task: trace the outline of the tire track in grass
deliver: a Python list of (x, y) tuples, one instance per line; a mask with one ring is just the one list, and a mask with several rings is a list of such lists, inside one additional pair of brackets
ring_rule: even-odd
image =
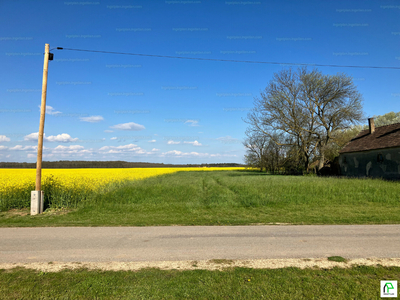
[(204, 205), (208, 208), (218, 206), (237, 206), (237, 201), (238, 195), (233, 191), (226, 186), (222, 184), (220, 180), (214, 175), (208, 173), (202, 178), (203, 188), (203, 201)]
[(215, 179), (218, 184), (222, 187), (227, 190), (232, 194), (234, 195), (234, 201), (232, 204), (236, 206), (247, 207), (255, 207), (264, 206), (263, 204), (264, 200), (255, 193), (252, 190), (252, 193), (241, 194), (236, 190), (232, 188), (230, 188), (227, 184), (223, 184), (222, 180), (218, 179)]

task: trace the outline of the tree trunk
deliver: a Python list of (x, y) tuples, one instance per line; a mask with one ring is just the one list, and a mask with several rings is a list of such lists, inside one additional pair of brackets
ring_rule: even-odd
[(319, 162), (318, 167), (318, 171), (320, 171), (324, 166), (324, 159), (325, 161), (324, 155), (325, 154), (321, 153)]

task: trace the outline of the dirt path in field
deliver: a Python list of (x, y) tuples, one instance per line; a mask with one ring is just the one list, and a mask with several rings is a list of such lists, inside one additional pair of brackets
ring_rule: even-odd
[(89, 262), (81, 263), (77, 262), (71, 263), (56, 262), (44, 263), (6, 263), (0, 264), (0, 269), (11, 269), (21, 267), (46, 272), (58, 272), (67, 269), (75, 269), (86, 268), (90, 270), (98, 269), (106, 271), (136, 271), (146, 268), (157, 268), (163, 270), (169, 270), (173, 269), (180, 270), (195, 270), (199, 269), (208, 270), (222, 270), (226, 268), (241, 267), (259, 269), (273, 269), (289, 267), (297, 267), (302, 269), (307, 268), (314, 268), (329, 269), (334, 267), (347, 268), (359, 265), (372, 266), (386, 266), (384, 267), (395, 266), (400, 267), (400, 258), (396, 258), (392, 259), (388, 258), (384, 259), (373, 258), (348, 260), (347, 262), (338, 262), (330, 261), (326, 258), (319, 258), (317, 259), (270, 259), (248, 260), (227, 260), (221, 259), (193, 261), (166, 261), (144, 262)]

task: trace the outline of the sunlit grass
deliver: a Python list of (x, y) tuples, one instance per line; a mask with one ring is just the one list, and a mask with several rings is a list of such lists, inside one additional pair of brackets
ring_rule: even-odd
[(339, 268), (327, 269), (301, 269), (297, 268), (265, 269), (230, 268), (223, 271), (196, 270), (190, 271), (147, 269), (139, 271), (105, 271), (80, 269), (49, 273), (24, 269), (0, 270), (0, 291), (1, 299), (291, 299), (379, 299), (380, 293), (380, 280), (398, 280), (400, 273), (400, 267), (372, 267), (360, 266), (346, 269)]
[(359, 179), (272, 175), (244, 170), (238, 171), (182, 172), (162, 175), (141, 180), (129, 181), (81, 200), (74, 208), (56, 212), (48, 209), (43, 215), (32, 216), (15, 213), (0, 213), (0, 226), (147, 226), (170, 225), (236, 225), (285, 223), (296, 224), (400, 224), (400, 182), (392, 182), (375, 179)]

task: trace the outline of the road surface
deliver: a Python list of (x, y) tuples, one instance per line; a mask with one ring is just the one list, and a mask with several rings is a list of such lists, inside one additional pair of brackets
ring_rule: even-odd
[(194, 226), (138, 227), (57, 227), (35, 228), (0, 228), (0, 263), (24, 263), (57, 261), (58, 262), (104, 262), (117, 261), (121, 262), (168, 261), (223, 259), (235, 259), (316, 258), (332, 256), (340, 256), (351, 259), (360, 258), (400, 258), (400, 225), (268, 225), (266, 226)]

